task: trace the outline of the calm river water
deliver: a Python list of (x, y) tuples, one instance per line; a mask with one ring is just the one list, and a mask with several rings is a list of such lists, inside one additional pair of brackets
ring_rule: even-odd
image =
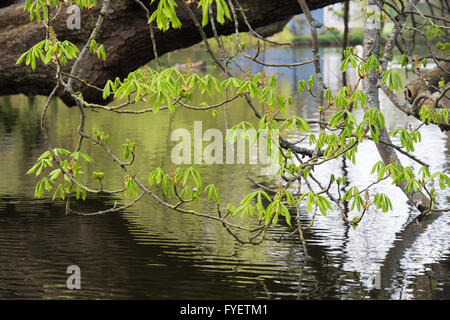
[[(0, 98), (0, 299), (56, 298), (123, 299), (367, 299), (450, 299), (450, 218), (448, 214), (431, 215), (424, 221), (415, 221), (418, 212), (408, 204), (404, 195), (388, 183), (377, 186), (390, 195), (395, 210), (386, 214), (370, 210), (357, 230), (347, 227), (336, 212), (317, 217), (313, 229), (306, 234), (309, 254), (316, 259), (305, 261), (298, 238), (279, 243), (267, 241), (258, 246), (244, 246), (237, 243), (218, 223), (166, 210), (147, 197), (125, 212), (90, 217), (66, 215), (62, 201), (52, 201), (50, 194), (40, 200), (33, 199), (35, 179), (24, 174), (46, 148), (39, 127), (39, 119), (44, 97), (29, 98), (20, 95)], [(127, 137), (136, 142), (137, 154), (135, 169), (142, 181), (154, 167), (170, 168), (171, 148), (176, 144), (169, 139), (172, 131), (178, 128), (192, 129), (195, 120), (202, 120), (204, 130), (211, 128), (226, 130), (223, 109), (216, 118), (209, 113), (184, 112), (137, 115), (121, 115), (89, 112), (86, 130), (101, 129), (111, 135), (111, 146), (119, 155)], [(254, 186), (245, 178), (239, 165), (200, 165), (206, 183), (215, 183), (221, 192), (221, 198), (236, 204)], [(48, 123), (53, 145), (73, 150), (77, 142), (78, 110), (66, 107), (54, 99), (48, 113)], [(374, 180), (370, 173), (372, 165), (380, 159), (372, 142), (362, 144), (357, 155), (357, 166), (341, 161), (332, 162), (317, 175), (324, 177), (330, 172), (347, 176), (351, 185), (364, 186)], [(317, 114), (310, 98), (296, 92), (298, 79), (308, 79), (313, 70), (311, 65), (292, 69), (266, 69), (278, 74), (281, 93), (293, 96), (294, 105), (288, 110), (307, 119), (315, 119)], [(415, 152), (435, 170), (448, 170), (449, 156), (449, 137), (434, 127), (421, 127), (422, 139)], [(83, 169), (90, 177), (93, 170), (105, 172), (105, 183), (112, 188), (120, 188), (121, 172), (95, 145), (85, 143), (83, 150), (94, 157), (96, 163)], [(339, 49), (324, 49), (322, 56), (326, 84), (334, 90), (338, 85), (340, 56)], [(268, 50), (264, 53), (266, 61), (276, 63), (311, 58), (310, 49), (297, 48), (281, 50)], [(92, 211), (111, 207), (121, 197), (89, 196), (87, 200), (76, 205), (77, 210)], [(415, 124), (415, 120), (406, 118), (382, 98), (382, 106), (388, 126)], [(229, 108), (228, 121), (234, 125), (243, 119), (255, 122), (253, 114), (243, 102), (236, 102)], [(67, 290), (66, 285), (66, 267), (74, 264), (81, 267), (82, 290)], [(205, 59), (204, 51), (189, 49), (164, 57), (171, 64), (182, 63), (188, 53), (194, 61)], [(276, 177), (261, 175), (257, 167), (247, 166), (248, 170), (261, 181), (276, 182)], [(270, 236), (277, 236), (290, 231), (286, 225), (281, 224), (272, 231)], [(449, 192), (440, 195), (439, 200), (444, 206), (448, 204)], [(212, 208), (210, 204), (200, 203), (202, 212)], [(310, 219), (304, 209), (301, 214), (305, 223)], [(417, 165), (402, 157), (403, 161), (418, 169)], [(356, 109), (355, 114), (360, 117), (362, 113)], [(96, 183), (87, 177), (85, 182)], [(326, 256), (328, 263), (320, 263)], [(300, 132), (291, 136), (298, 139)], [(253, 71), (260, 71), (254, 64)], [(246, 61), (241, 66), (245, 71)]]

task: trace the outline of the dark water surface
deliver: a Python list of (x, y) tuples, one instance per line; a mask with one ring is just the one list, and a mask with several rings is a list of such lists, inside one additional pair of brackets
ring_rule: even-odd
[[(149, 198), (145, 198), (124, 212), (92, 217), (65, 215), (64, 203), (52, 199), (48, 194), (41, 200), (33, 199), (35, 178), (24, 175), (40, 154), (46, 150), (39, 128), (39, 119), (44, 97), (9, 96), (0, 98), (0, 299), (25, 298), (68, 298), (221, 299), (285, 298), (296, 299), (360, 299), (364, 298), (421, 299), (450, 299), (450, 219), (447, 213), (432, 215), (423, 221), (416, 221), (417, 211), (407, 204), (405, 195), (388, 183), (378, 185), (377, 189), (389, 194), (395, 210), (386, 214), (369, 210), (360, 226), (354, 230), (343, 223), (336, 211), (325, 217), (317, 215), (313, 228), (306, 234), (309, 254), (314, 258), (306, 262), (297, 238), (281, 242), (267, 241), (259, 246), (241, 246), (218, 223), (166, 210)], [(89, 112), (86, 131), (97, 128), (111, 134), (111, 147), (119, 156), (127, 136), (136, 143), (137, 155), (135, 169), (142, 182), (156, 166), (169, 170), (171, 149), (175, 143), (169, 141), (172, 130), (179, 128), (192, 129), (194, 120), (202, 120), (203, 130), (214, 128), (225, 130), (224, 111), (214, 118), (210, 113), (184, 112), (163, 112), (138, 116)], [(200, 165), (199, 169), (207, 184), (215, 183), (221, 192), (222, 199), (235, 204), (253, 187), (238, 165)], [(357, 156), (357, 166), (341, 161), (330, 162), (318, 175), (324, 179), (327, 174), (346, 175), (351, 185), (364, 186), (375, 180), (369, 171), (379, 158), (373, 143), (367, 142), (360, 146)], [(48, 124), (53, 146), (73, 149), (77, 142), (78, 109), (68, 108), (54, 99), (48, 113)], [(279, 85), (283, 94), (293, 96), (294, 104), (288, 112), (313, 120), (317, 114), (309, 97), (296, 94), (297, 80), (309, 78), (313, 67), (308, 65), (297, 69), (267, 70), (280, 76)], [(435, 127), (421, 127), (422, 142), (417, 145), (416, 153), (435, 170), (448, 171), (449, 138)], [(93, 171), (105, 171), (105, 183), (111, 189), (120, 188), (121, 172), (95, 145), (85, 143), (82, 150), (95, 158), (95, 164), (83, 167), (87, 177), (83, 181), (97, 187), (90, 177)], [(323, 54), (325, 81), (330, 88), (337, 88), (340, 51), (336, 49), (327, 49)], [(88, 200), (75, 205), (77, 210), (89, 212), (113, 206), (122, 196), (88, 196)], [(267, 50), (266, 60), (272, 62), (308, 59), (311, 51), (298, 48), (293, 50)], [(382, 97), (382, 106), (388, 126), (416, 124), (415, 120), (404, 117)], [(229, 108), (228, 121), (233, 125), (244, 119), (255, 122), (251, 110), (242, 103), (236, 102)], [(66, 268), (74, 264), (81, 267), (82, 290), (68, 290)], [(194, 59), (204, 59), (201, 53), (187, 49), (184, 53), (168, 55), (169, 63), (180, 63), (187, 52)], [(261, 181), (276, 182), (276, 177), (262, 175), (257, 167), (247, 166), (248, 170)], [(280, 224), (267, 236), (278, 237), (290, 231), (286, 225)], [(210, 203), (200, 202), (201, 212), (215, 209)], [(437, 198), (444, 206), (448, 204), (448, 191)], [(303, 209), (300, 215), (306, 224), (311, 218)], [(402, 157), (403, 161), (418, 170), (417, 165)], [(298, 139), (302, 133), (294, 133), (291, 138)], [(355, 116), (361, 117), (361, 111), (355, 110)]]

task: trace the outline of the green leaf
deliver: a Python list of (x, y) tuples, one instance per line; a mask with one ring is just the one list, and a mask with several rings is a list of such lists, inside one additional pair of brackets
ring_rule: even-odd
[(106, 54), (105, 49), (102, 43), (98, 48), (98, 58), (103, 60), (104, 62), (106, 59)]
[(160, 184), (162, 179), (163, 174), (164, 176), (164, 172), (161, 168), (157, 167), (159, 168), (154, 169), (150, 175), (149, 174), (149, 178), (148, 182), (149, 186), (153, 186), (155, 183), (156, 181), (156, 184)]
[(212, 198), (217, 202), (215, 203), (220, 204), (220, 200), (219, 195), (217, 189), (214, 184), (210, 184), (205, 188), (205, 192), (207, 192), (207, 195), (208, 199), (212, 199)]
[(102, 172), (95, 172), (94, 170), (93, 175), (93, 176), (96, 180), (97, 179), (101, 180), (104, 179), (104, 173)]
[(396, 71), (392, 69), (389, 69), (382, 73), (382, 79), (381, 84), (387, 83), (390, 89), (393, 90), (397, 90), (403, 87), (401, 79), (399, 75)]

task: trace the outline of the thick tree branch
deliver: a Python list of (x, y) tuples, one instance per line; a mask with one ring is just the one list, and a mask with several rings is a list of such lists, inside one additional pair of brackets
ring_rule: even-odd
[[(378, 24), (368, 22), (367, 12), (369, 9), (366, 9), (365, 13), (364, 44), (364, 52), (363, 57), (366, 62), (372, 54), (378, 58), (380, 55), (380, 28)], [(363, 81), (363, 91), (366, 95), (368, 108), (374, 107), (380, 110), (380, 104), (378, 92), (378, 86), (379, 74), (374, 70), (368, 72), (367, 77)], [(380, 139), (386, 143), (377, 143), (376, 146), (381, 158), (386, 165), (392, 162), (401, 163), (394, 149), (390, 146), (391, 142), (388, 134), (386, 128), (380, 128)], [(397, 184), (397, 185), (414, 205), (417, 208), (422, 212), (430, 207), (430, 200), (421, 192), (407, 192), (406, 187), (406, 182), (404, 181)], [(397, 32), (393, 32), (392, 35), (386, 45), (384, 54), (380, 68), (382, 71), (386, 66), (386, 59), (393, 47), (396, 37), (399, 32), (396, 27)], [(368, 8), (373, 11), (374, 6), (379, 5), (378, 0), (368, 0)], [(416, 2), (419, 0), (412, 0), (408, 3), (408, 7), (412, 2)], [(376, 19), (375, 15), (370, 19)]]
[(426, 91), (434, 92), (438, 91), (439, 87), (439, 81), (443, 78), (445, 83), (448, 83), (450, 80), (450, 62), (446, 62), (438, 66), (427, 72), (417, 79), (414, 80), (407, 85), (404, 92), (405, 98), (408, 102), (412, 104), (417, 97), (422, 93)]
[[(101, 61), (94, 55), (87, 55), (79, 65), (79, 77), (96, 86), (103, 87), (107, 80), (125, 76), (132, 71), (154, 59), (153, 45), (149, 35), (146, 15), (141, 6), (133, 0), (114, 1), (100, 33), (97, 37), (97, 42), (104, 45), (107, 55), (106, 62)], [(0, 95), (23, 93), (29, 95), (48, 95), (55, 85), (54, 70), (47, 66), (38, 65), (34, 73), (26, 65), (15, 65), (20, 55), (45, 37), (45, 26), (29, 21), (29, 14), (24, 11), (23, 4), (17, 4), (0, 9), (0, 41), (2, 45), (2, 53), (0, 57)], [(296, 0), (263, 0), (259, 1), (243, 0), (239, 2), (245, 11), (249, 24), (255, 29), (285, 20), (301, 11)], [(165, 32), (154, 29), (155, 41), (160, 55), (175, 50), (188, 47), (203, 40), (188, 13), (180, 5), (176, 10), (183, 27), (179, 29), (171, 29)], [(97, 19), (102, 1), (94, 9), (82, 11), (80, 30), (70, 30), (65, 23), (69, 17), (64, 6), (59, 17), (52, 24), (58, 37), (73, 42), (81, 49), (88, 39)], [(93, 88), (85, 87), (80, 81), (73, 81), (74, 91), (81, 91), (86, 100), (93, 102), (102, 102), (102, 93)], [(310, 9), (316, 9), (341, 1), (337, 0), (307, 0)], [(223, 25), (218, 25), (217, 32), (222, 35), (234, 33), (234, 22), (228, 21)], [(57, 93), (67, 104), (74, 105), (72, 98), (61, 89)], [(192, 10), (201, 21), (201, 11), (196, 4), (191, 4)], [(212, 37), (213, 33), (210, 24), (203, 29), (207, 37)], [(247, 24), (243, 20), (239, 25), (242, 32), (247, 30)], [(70, 63), (62, 72), (67, 72), (71, 67)], [(156, 7), (155, 3), (149, 10), (153, 12)]]

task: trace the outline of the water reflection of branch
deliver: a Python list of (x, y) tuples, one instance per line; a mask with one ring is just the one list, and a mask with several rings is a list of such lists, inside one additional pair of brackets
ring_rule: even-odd
[(297, 300), (301, 300), (302, 298), (303, 285), (302, 287), (303, 280), (303, 276), (304, 270), (306, 264), (306, 260), (304, 260), (301, 265), (299, 274), (298, 291), (298, 295)]
[(68, 208), (68, 213), (71, 213), (83, 216), (88, 216), (101, 215), (105, 214), (118, 212), (126, 209), (132, 206), (138, 201), (142, 198), (145, 193), (143, 191), (139, 196), (134, 199), (129, 203), (125, 205), (117, 207), (116, 201), (113, 207), (109, 209), (96, 211), (96, 212), (87, 213), (75, 211), (70, 208)]

